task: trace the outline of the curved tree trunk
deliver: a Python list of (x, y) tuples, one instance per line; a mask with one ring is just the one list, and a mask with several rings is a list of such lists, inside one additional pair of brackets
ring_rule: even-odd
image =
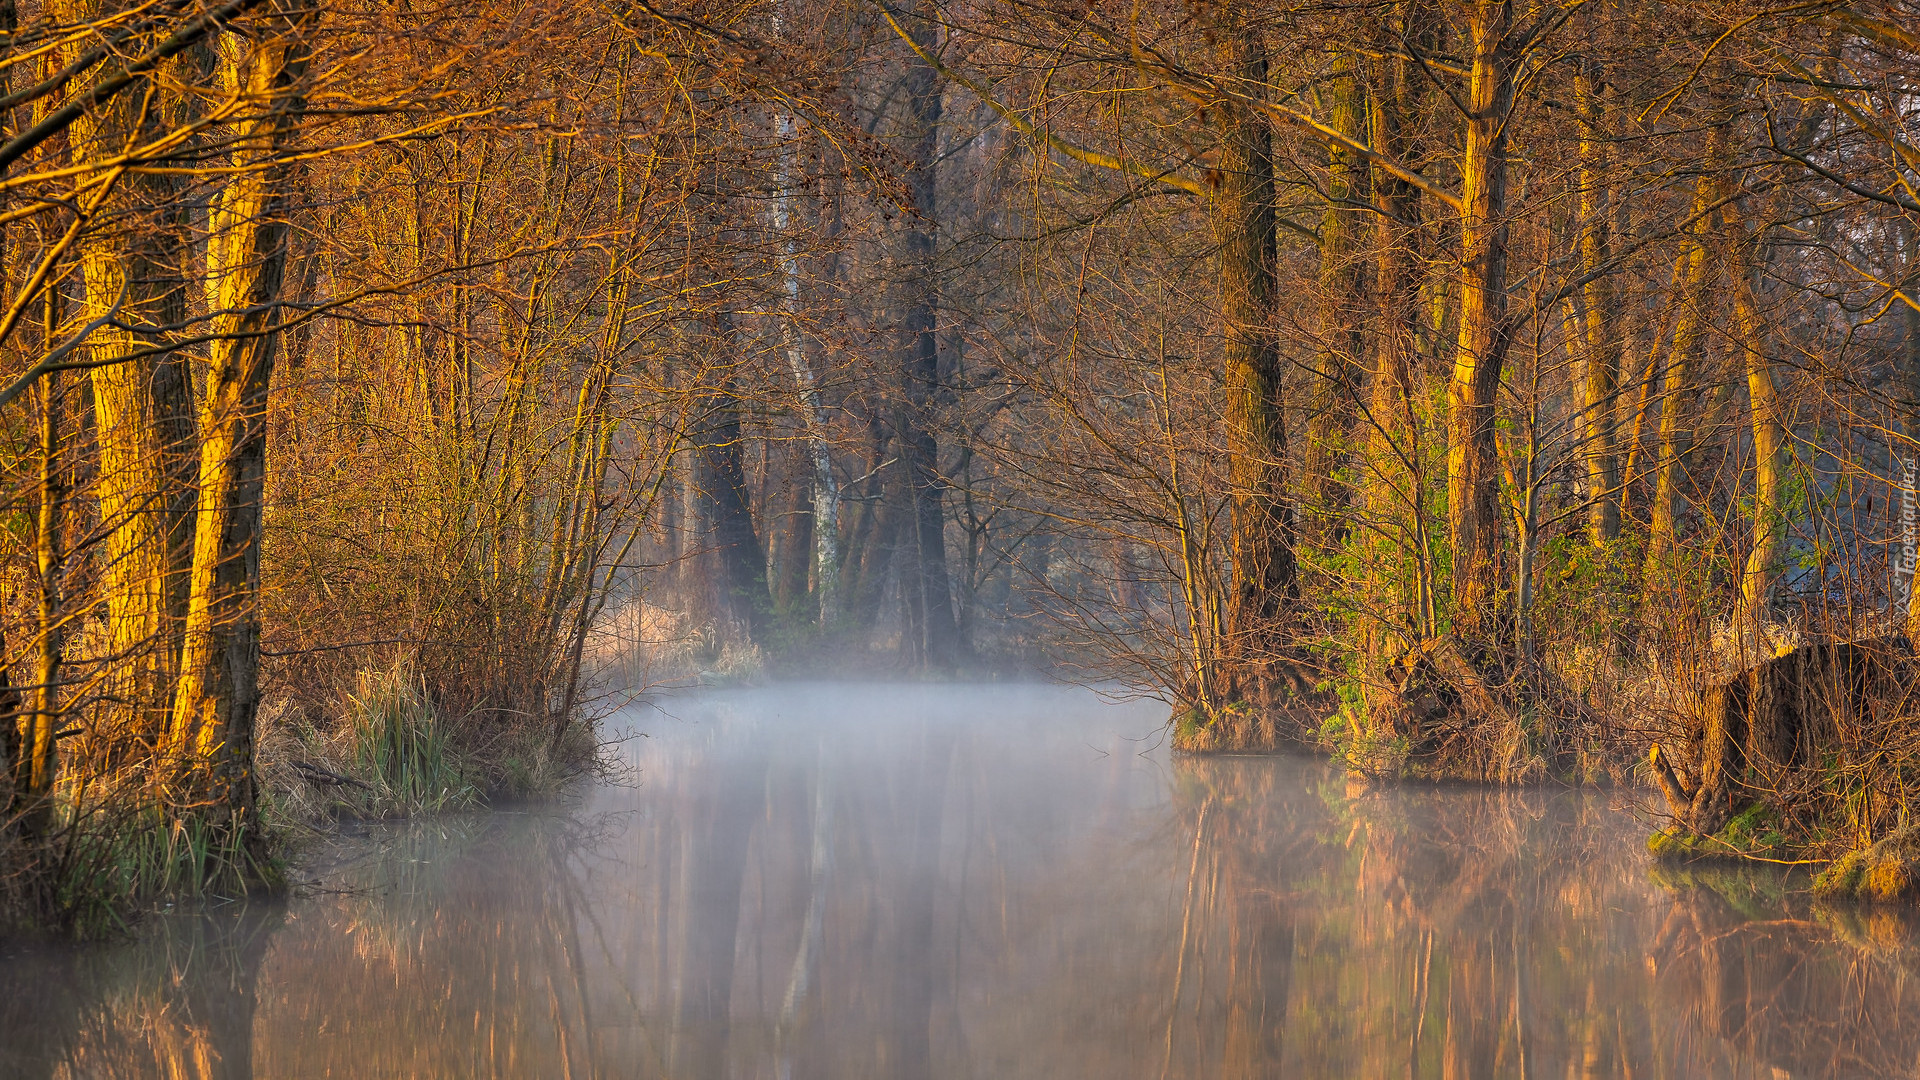
[(253, 40), (230, 30), (222, 51), (229, 67), (223, 79), (262, 103), (261, 114), (237, 124), (231, 153), (236, 171), (210, 208), (206, 290), (212, 312), (207, 385), (200, 421), (201, 448), (194, 547), (179, 676), (162, 754), (181, 784), (171, 795), (187, 805), (204, 805), (252, 840), (256, 784), (253, 772), (254, 723), (259, 699), (260, 555), (265, 491), (267, 406), (278, 337), (274, 331), (286, 262), (285, 167), (269, 165), (285, 138), (296, 102), (291, 87), (304, 71), (305, 57), (293, 28), (276, 21), (253, 27)]

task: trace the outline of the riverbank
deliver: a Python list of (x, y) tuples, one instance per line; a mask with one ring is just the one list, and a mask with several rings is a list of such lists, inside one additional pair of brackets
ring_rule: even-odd
[(1920, 668), (1906, 635), (1881, 632), (1848, 640), (1799, 641), (1788, 635), (1721, 634), (1708, 652), (1665, 664), (1610, 655), (1582, 666), (1498, 663), (1446, 639), (1423, 644), (1369, 677), (1350, 675), (1276, 694), (1262, 707), (1235, 701), (1207, 723), (1191, 708), (1173, 716), (1176, 749), (1194, 753), (1300, 751), (1328, 755), (1354, 776), (1372, 779), (1463, 781), (1504, 786), (1547, 783), (1635, 787), (1659, 798), (1647, 850), (1673, 866), (1718, 861), (1825, 867), (1813, 889), (1825, 902), (1912, 903), (1920, 900), (1920, 847), (1905, 810), (1920, 794), (1920, 725), (1914, 722), (1911, 691)]

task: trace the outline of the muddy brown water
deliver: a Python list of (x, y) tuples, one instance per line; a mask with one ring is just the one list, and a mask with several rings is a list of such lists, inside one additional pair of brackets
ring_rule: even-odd
[(1210, 1077), (1835, 1077), (1920, 1075), (1920, 965), (1904, 915), (1816, 909), (1783, 872), (1660, 874), (1643, 855), (1644, 826), (1625, 793), (1357, 787), (1325, 762), (1304, 758), (1173, 758), (1159, 740), (1160, 705), (1111, 703), (1081, 689), (992, 686), (788, 685), (681, 695), (627, 713), (629, 782), (593, 788), (560, 809), (473, 814), (388, 826), (310, 852), (294, 899), (152, 919), (133, 942), (82, 949), (12, 947), (0, 955), (0, 1075), (106, 1077)]

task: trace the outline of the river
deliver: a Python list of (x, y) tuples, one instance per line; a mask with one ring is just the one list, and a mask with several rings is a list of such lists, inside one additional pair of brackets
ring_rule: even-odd
[(131, 942), (81, 948), (13, 946), (0, 957), (0, 1076), (909, 1078), (1416, 1077), (1848, 1077), (1920, 1075), (1920, 949), (1905, 913), (1816, 910), (1787, 872), (1661, 872), (1645, 858), (1637, 792), (1362, 786), (1311, 757), (1175, 759), (1162, 744), (1163, 707), (1057, 687), (790, 684), (669, 696), (616, 717), (626, 775), (555, 806), (378, 825), (316, 845), (303, 856), (293, 899), (154, 917)]

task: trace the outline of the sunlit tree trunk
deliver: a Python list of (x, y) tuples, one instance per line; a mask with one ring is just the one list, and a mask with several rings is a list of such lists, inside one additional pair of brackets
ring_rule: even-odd
[[(1369, 399), (1372, 427), (1369, 455), (1376, 482), (1367, 495), (1377, 517), (1399, 517), (1398, 525), (1411, 542), (1415, 578), (1411, 609), (1394, 612), (1396, 623), (1404, 618), (1416, 640), (1433, 635), (1435, 618), (1434, 587), (1427, 507), (1427, 480), (1416, 400), (1416, 369), (1422, 318), (1420, 299), (1421, 267), (1417, 245), (1422, 211), (1419, 189), (1382, 169), (1371, 181), (1380, 212), (1376, 222), (1375, 292), (1379, 322), (1373, 337), (1373, 365)], [(1393, 161), (1411, 161), (1412, 141), (1407, 137), (1416, 97), (1410, 60), (1396, 57), (1377, 65), (1379, 92), (1372, 97), (1371, 124), (1378, 151)], [(1399, 6), (1399, 29), (1422, 48), (1427, 45), (1410, 3)]]
[(1512, 331), (1507, 318), (1508, 225), (1506, 211), (1508, 121), (1513, 102), (1510, 0), (1475, 0), (1471, 31), (1473, 53), (1465, 151), (1461, 161), (1460, 249), (1462, 254), (1458, 343), (1449, 390), (1448, 495), (1456, 630), (1472, 640), (1490, 640), (1494, 635), (1499, 546), (1499, 471), (1495, 433), (1497, 390)]
[[(1327, 204), (1320, 223), (1320, 338), (1302, 473), (1312, 505), (1313, 544), (1338, 544), (1343, 530), (1341, 519), (1350, 493), (1338, 477), (1360, 390), (1365, 337), (1358, 321), (1364, 287), (1359, 249), (1366, 212), (1357, 208), (1369, 200), (1368, 163), (1343, 147), (1329, 149)], [(1329, 126), (1352, 138), (1364, 141), (1367, 91), (1351, 60), (1343, 59), (1325, 89)]]
[(1751, 276), (1743, 272), (1733, 287), (1737, 330), (1745, 361), (1755, 459), (1754, 472), (1755, 491), (1751, 547), (1741, 578), (1742, 609), (1751, 627), (1764, 624), (1772, 591), (1784, 564), (1786, 534), (1785, 493), (1785, 427), (1772, 361), (1768, 352)]
[(1590, 61), (1581, 63), (1575, 72), (1575, 94), (1580, 120), (1580, 245), (1582, 273), (1593, 276), (1584, 289), (1585, 323), (1585, 374), (1581, 407), (1587, 490), (1589, 539), (1597, 545), (1617, 539), (1620, 529), (1620, 482), (1615, 423), (1621, 352), (1620, 313), (1612, 274), (1605, 268), (1612, 256), (1611, 215), (1606, 147), (1597, 97), (1598, 66)]
[[(1283, 480), (1287, 453), (1282, 374), (1272, 323), (1276, 293), (1276, 230), (1271, 132), (1268, 120), (1248, 108), (1230, 108), (1219, 152), (1220, 188), (1213, 202), (1213, 226), (1219, 246), (1219, 288), (1226, 401), (1225, 415), (1231, 484), (1233, 581), (1227, 649), (1234, 660), (1256, 660), (1277, 650), (1281, 623), (1297, 590), (1292, 513)], [(1266, 82), (1268, 61), (1264, 46), (1253, 29), (1232, 26), (1226, 33), (1232, 71), (1245, 85), (1258, 86)]]
[(306, 64), (294, 29), (277, 23), (255, 28), (252, 39), (230, 30), (222, 42), (224, 84), (249, 98), (251, 115), (232, 130), (233, 173), (208, 213), (207, 293), (213, 331), (200, 424), (201, 454), (190, 590), (179, 679), (162, 758), (177, 768), (180, 783), (172, 798), (210, 804), (236, 827), (250, 831), (256, 785), (253, 773), (254, 721), (259, 699), (260, 559), (266, 464), (266, 419), (277, 334), (273, 331), (286, 263), (283, 167), (271, 164), (287, 132), (294, 105), (292, 87)]
[[(90, 234), (79, 245), (85, 290), (78, 314), (88, 323), (114, 315), (88, 338), (93, 413), (98, 454), (97, 498), (105, 538), (100, 557), (105, 614), (104, 652), (117, 658), (106, 691), (118, 702), (104, 728), (106, 753), (117, 759), (157, 740), (166, 726), (179, 653), (192, 554), (193, 386), (186, 355), (163, 348), (168, 334), (180, 332), (186, 313), (186, 212), (179, 177), (156, 172), (130, 174), (112, 204), (125, 215), (115, 227)], [(140, 84), (78, 119), (68, 131), (71, 159), (79, 164), (123, 155), (162, 136), (179, 117), (182, 105), (161, 79)], [(57, 21), (84, 22), (100, 13), (92, 0), (80, 0), (48, 10)], [(172, 62), (174, 75), (203, 61), (198, 50)]]
[(1703, 175), (1697, 182), (1691, 215), (1696, 218), (1686, 248), (1676, 266), (1674, 286), (1680, 293), (1680, 307), (1675, 319), (1670, 351), (1659, 379), (1660, 418), (1653, 469), (1654, 489), (1650, 505), (1646, 573), (1650, 579), (1657, 577), (1672, 552), (1682, 505), (1683, 466), (1695, 421), (1683, 404), (1693, 387), (1694, 369), (1702, 339), (1710, 273), (1706, 237), (1710, 226), (1701, 216), (1711, 204), (1717, 185), (1711, 177)]
[[(64, 404), (60, 373), (52, 370), (42, 377), (39, 452), (39, 502), (36, 524), (35, 560), (38, 579), (38, 629), (32, 697), (22, 747), (21, 794), (31, 801), (31, 815), (27, 820), (29, 829), (36, 831), (46, 823), (46, 799), (53, 793), (59, 759), (54, 738), (60, 714), (59, 678), (65, 636), (62, 588), (65, 555), (62, 542), (67, 491), (65, 466), (61, 459)], [(49, 288), (44, 306), (48, 341), (59, 323), (58, 290)]]

